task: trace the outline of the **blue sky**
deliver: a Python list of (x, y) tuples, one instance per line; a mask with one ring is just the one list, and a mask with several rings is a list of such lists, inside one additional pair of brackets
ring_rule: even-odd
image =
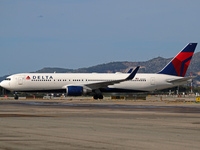
[[(145, 61), (159, 56), (167, 58), (175, 56), (188, 42), (200, 42), (200, 21), (199, 17), (200, 11), (199, 7), (200, 5), (200, 0), (170, 0), (166, 1), (156, 0), (81, 0), (19, 0), (15, 1), (11, 0), (0, 0), (0, 45), (1, 59), (0, 76), (8, 74), (36, 71), (45, 67), (56, 67), (73, 69), (92, 66), (103, 63), (118, 61)], [(200, 49), (197, 47), (196, 52)]]

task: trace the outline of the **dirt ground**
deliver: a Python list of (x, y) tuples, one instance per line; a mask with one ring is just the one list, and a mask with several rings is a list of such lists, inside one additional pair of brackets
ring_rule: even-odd
[(112, 149), (119, 150), (123, 149), (138, 150), (154, 150), (158, 149), (167, 150), (171, 149), (175, 150), (179, 149), (184, 150), (200, 150), (200, 103), (170, 103), (162, 101), (116, 101), (106, 100), (102, 101), (82, 100), (75, 100), (0, 100), (0, 150), (25, 150), (29, 149), (38, 150), (72, 149), (73, 150), (99, 149), (112, 150)]

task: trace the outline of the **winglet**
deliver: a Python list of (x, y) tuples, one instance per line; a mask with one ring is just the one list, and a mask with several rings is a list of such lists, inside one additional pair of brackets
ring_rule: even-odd
[(127, 73), (131, 73), (133, 71), (133, 67), (132, 69), (131, 67)]
[(139, 65), (138, 68), (137, 66), (133, 72), (132, 70), (132, 73), (125, 79), (128, 80), (132, 80), (134, 78), (140, 67)]

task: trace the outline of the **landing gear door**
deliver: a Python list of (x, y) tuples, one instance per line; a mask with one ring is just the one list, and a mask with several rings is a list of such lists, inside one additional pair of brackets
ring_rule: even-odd
[(151, 85), (155, 85), (155, 77), (151, 77), (150, 79)]
[(18, 80), (18, 85), (23, 85), (23, 77), (19, 77)]

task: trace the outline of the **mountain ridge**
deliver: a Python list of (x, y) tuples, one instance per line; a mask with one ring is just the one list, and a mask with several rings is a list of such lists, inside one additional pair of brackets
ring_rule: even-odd
[[(138, 72), (143, 73), (156, 73), (158, 72), (168, 64), (172, 59), (173, 58), (170, 58), (156, 57), (146, 61), (131, 62), (129, 61), (119, 61), (106, 63), (100, 64), (94, 66), (81, 68), (75, 69), (70, 69), (55, 67), (45, 67), (39, 70), (35, 71), (35, 73), (55, 73), (53, 72), (60, 73), (90, 73), (94, 72), (99, 73), (109, 73), (122, 72), (126, 72), (131, 68), (133, 68), (137, 66), (141, 66)], [(194, 74), (198, 74), (200, 71), (200, 52), (198, 52), (194, 54), (189, 66), (187, 72), (186, 76), (189, 76), (191, 71)]]
[[(75, 69), (68, 69), (56, 67), (45, 67), (39, 70), (34, 72), (35, 73), (55, 73), (53, 72), (60, 73), (90, 73), (94, 72), (99, 73), (109, 73), (122, 72), (126, 72), (131, 68), (138, 66), (141, 66), (139, 72), (146, 73), (155, 73), (159, 71), (159, 68), (163, 69), (162, 68), (166, 65), (162, 65), (166, 63), (166, 64), (172, 59), (170, 58), (166, 59), (166, 58), (159, 57), (146, 61), (138, 62), (120, 61), (106, 63), (100, 64), (94, 66), (81, 68)], [(154, 64), (152, 68), (151, 64)], [(151, 72), (152, 70), (153, 67), (153, 72)], [(147, 69), (150, 68), (152, 69)]]

